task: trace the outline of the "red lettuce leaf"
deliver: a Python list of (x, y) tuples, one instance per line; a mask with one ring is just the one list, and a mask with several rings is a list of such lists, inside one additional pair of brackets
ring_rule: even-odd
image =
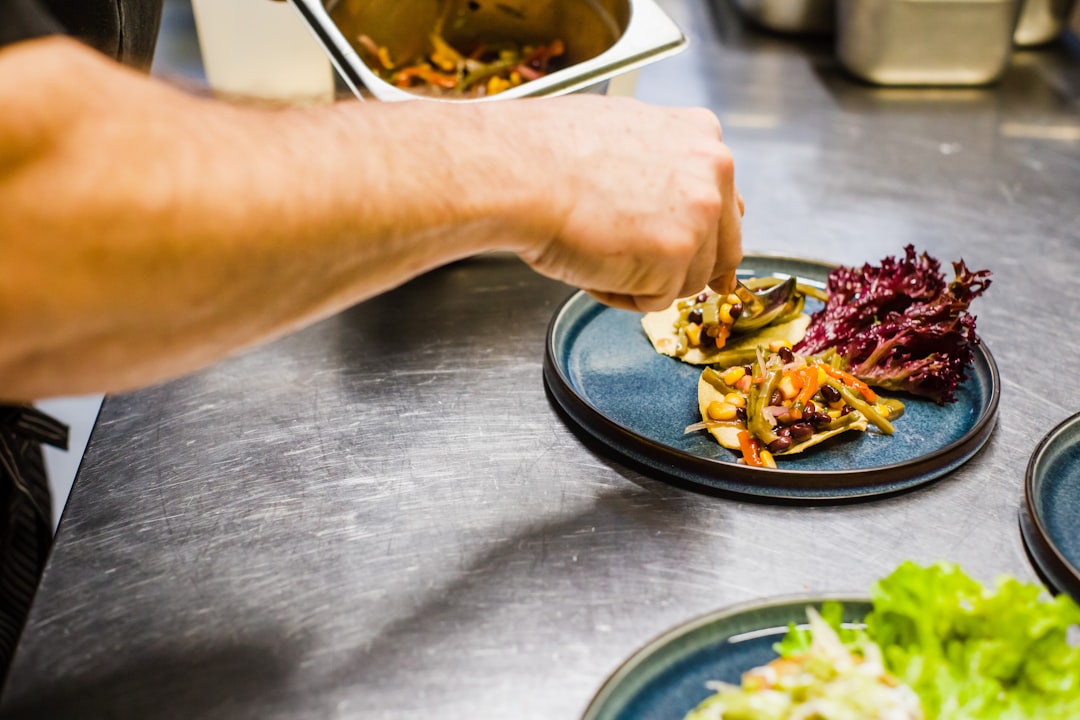
[(962, 260), (953, 263), (956, 278), (948, 284), (940, 270), (940, 263), (925, 253), (920, 255), (908, 244), (903, 258), (886, 257), (878, 266), (867, 264), (860, 268), (838, 267), (831, 272), (826, 285), (829, 297), (824, 308), (813, 315), (807, 334), (796, 349), (805, 355), (835, 349), (845, 361), (848, 371), (868, 384), (888, 390), (902, 391), (930, 398), (941, 404), (955, 401), (955, 391), (966, 378), (966, 369), (972, 361), (972, 347), (979, 343), (975, 330), (975, 317), (968, 312), (969, 304), (990, 286), (990, 271), (969, 271)]

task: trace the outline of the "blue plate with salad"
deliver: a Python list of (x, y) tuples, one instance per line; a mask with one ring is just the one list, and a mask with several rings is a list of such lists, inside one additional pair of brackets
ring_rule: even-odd
[(745, 604), (700, 617), (661, 635), (638, 651), (606, 680), (584, 713), (584, 720), (786, 720), (797, 717), (824, 717), (848, 720), (1060, 720), (1080, 717), (1080, 647), (1072, 639), (1080, 622), (1080, 608), (1067, 596), (1050, 597), (1042, 587), (1003, 577), (987, 588), (949, 562), (923, 566), (908, 562), (872, 586), (869, 598), (830, 596), (797, 596)]
[(1020, 526), (1026, 548), (1036, 567), (1048, 583), (1060, 591), (1069, 593), (1080, 600), (1080, 412), (1062, 422), (1044, 437), (1032, 455), (1027, 468), (1025, 482), (1025, 506), (1021, 509)]
[[(907, 247), (904, 256), (857, 268), (843, 268), (822, 262), (767, 255), (746, 257), (737, 274), (748, 283), (795, 278), (801, 289), (802, 341), (786, 344), (796, 355), (778, 347), (743, 362), (742, 397), (718, 378), (729, 377), (719, 362), (711, 376), (720, 393), (743, 405), (741, 419), (712, 421), (706, 408), (703, 364), (691, 364), (663, 354), (643, 327), (643, 314), (606, 307), (580, 292), (565, 300), (549, 324), (544, 369), (545, 383), (557, 407), (568, 420), (621, 459), (669, 479), (719, 493), (786, 501), (832, 501), (892, 494), (927, 483), (959, 467), (983, 448), (995, 425), (1000, 389), (998, 369), (988, 348), (978, 340), (968, 306), (989, 284), (988, 271), (972, 272), (955, 262), (956, 279), (948, 280), (936, 260)], [(843, 424), (851, 408), (843, 399), (829, 408), (810, 372), (802, 369), (790, 372), (817, 391), (805, 405), (814, 424), (812, 438), (798, 454), (760, 453), (776, 467), (760, 466), (752, 449), (771, 450), (782, 433), (804, 429), (808, 421), (783, 427), (785, 406), (801, 402), (801, 393), (779, 405), (771, 399), (755, 404), (754, 383), (765, 383), (766, 374), (786, 383), (787, 368), (805, 363), (803, 347), (808, 358), (831, 357), (832, 366), (815, 373), (845, 392), (852, 405), (881, 393), (870, 405), (884, 412), (891, 433), (864, 422), (862, 432), (838, 432), (834, 438), (820, 430)], [(747, 410), (760, 426), (762, 416), (772, 425), (746, 446)], [(895, 402), (903, 413), (888, 415), (881, 402)], [(682, 310), (683, 324), (699, 309)], [(709, 298), (724, 316), (722, 298)]]

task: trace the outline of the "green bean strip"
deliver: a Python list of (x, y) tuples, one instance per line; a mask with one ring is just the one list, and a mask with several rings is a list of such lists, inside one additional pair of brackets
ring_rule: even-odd
[(888, 419), (876, 411), (872, 405), (864, 401), (859, 395), (843, 385), (839, 385), (838, 388), (842, 396), (846, 403), (861, 413), (884, 434), (892, 434), (895, 430)]
[(710, 385), (716, 390), (725, 396), (731, 393), (736, 393), (737, 391), (725, 383), (717, 371), (710, 367), (706, 367), (702, 375), (702, 379)]
[(803, 312), (805, 304), (805, 297), (800, 295), (796, 298), (790, 310), (785, 312), (770, 323), (770, 325), (780, 325), (791, 321), (799, 317)]
[(851, 413), (832, 420), (823, 430), (832, 431), (846, 428), (858, 421), (859, 417), (856, 413)]
[[(774, 441), (778, 437), (773, 430), (773, 426), (765, 416), (765, 409), (773, 392), (778, 386), (781, 374), (779, 371), (770, 371), (765, 377), (765, 382), (760, 385), (752, 386), (748, 408), (747, 426), (752, 436), (757, 438), (767, 445)], [(755, 369), (760, 368), (760, 372), (766, 372), (759, 363), (755, 363)]]

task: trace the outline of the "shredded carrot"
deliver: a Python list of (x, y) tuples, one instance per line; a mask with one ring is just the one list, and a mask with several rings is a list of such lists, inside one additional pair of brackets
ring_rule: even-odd
[(845, 385), (859, 391), (868, 402), (876, 402), (877, 396), (875, 392), (864, 382), (847, 372), (834, 368), (830, 365), (823, 363), (819, 365), (827, 374), (840, 381)]
[(746, 464), (753, 467), (765, 467), (759, 455), (759, 447), (760, 443), (752, 438), (747, 430), (743, 430), (738, 433), (739, 446), (742, 452), (743, 458)]
[(799, 407), (805, 407), (819, 390), (818, 374), (816, 368), (808, 366), (797, 371), (802, 383), (801, 391), (797, 397), (795, 405)]

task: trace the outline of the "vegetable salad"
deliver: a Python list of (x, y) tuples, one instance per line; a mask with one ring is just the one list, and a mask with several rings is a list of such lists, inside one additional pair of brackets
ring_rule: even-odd
[[(685, 720), (866, 720), (925, 717), (929, 720), (1074, 720), (1080, 716), (1080, 606), (1066, 595), (1048, 597), (1043, 587), (1004, 577), (989, 589), (965, 574), (957, 565), (943, 562), (924, 567), (908, 561), (871, 587), (872, 609), (861, 628), (842, 627), (842, 607), (826, 602), (818, 619), (812, 613), (808, 628), (792, 627), (776, 648), (780, 657), (766, 666), (746, 672), (740, 686), (715, 684), (716, 692), (686, 716)], [(907, 687), (918, 699), (923, 715), (882, 715), (883, 710), (893, 707), (893, 697), (878, 686)]]

